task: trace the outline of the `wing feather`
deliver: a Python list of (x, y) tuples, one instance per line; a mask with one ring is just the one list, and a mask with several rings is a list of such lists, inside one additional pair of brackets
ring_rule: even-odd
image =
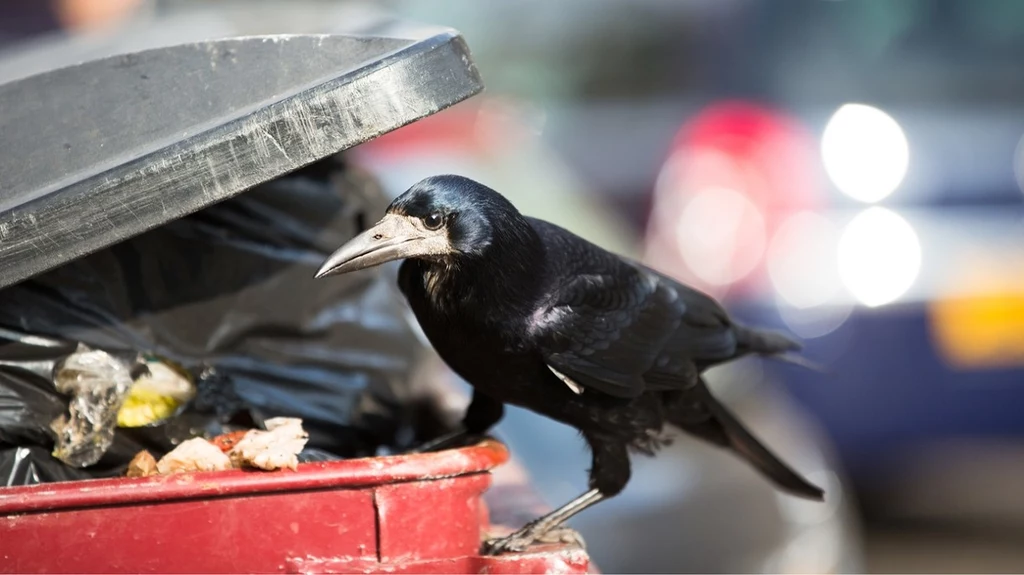
[(722, 308), (708, 296), (644, 266), (606, 251), (554, 225), (538, 220), (531, 221), (547, 247), (557, 282), (549, 288), (549, 297), (532, 315), (528, 330), (548, 366), (581, 386), (617, 397), (633, 398), (648, 390), (680, 389), (692, 385), (699, 366), (724, 360), (736, 355), (736, 342), (732, 324)]

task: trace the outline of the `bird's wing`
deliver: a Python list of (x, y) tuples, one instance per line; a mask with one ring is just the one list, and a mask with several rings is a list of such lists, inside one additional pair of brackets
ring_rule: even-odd
[(662, 284), (669, 286), (675, 291), (685, 310), (683, 320), (678, 328), (671, 336), (658, 363), (667, 365), (656, 365), (651, 376), (664, 376), (674, 372), (671, 365), (681, 357), (695, 362), (700, 365), (709, 365), (736, 357), (738, 350), (735, 326), (721, 306), (713, 299), (705, 294), (651, 270), (646, 270), (659, 277)]
[(712, 298), (634, 261), (626, 259), (602, 249), (562, 228), (541, 220), (528, 218), (545, 245), (547, 256), (545, 276), (553, 278), (547, 288), (548, 298), (530, 317), (528, 331), (548, 366), (560, 377), (575, 382), (574, 390), (580, 386), (618, 397), (635, 397), (647, 390), (680, 389), (694, 385), (697, 369), (735, 356), (737, 349), (734, 327), (725, 312)]
[[(699, 325), (689, 326), (688, 309), (676, 286), (646, 269), (621, 262), (620, 266), (597, 273), (575, 274), (565, 283), (558, 286), (553, 297), (533, 315), (531, 331), (545, 361), (558, 375), (584, 387), (619, 397), (636, 397), (651, 387), (651, 382), (645, 382), (645, 374), (668, 366), (672, 359), (666, 352), (677, 342), (685, 344), (688, 332), (701, 329)], [(657, 377), (655, 385), (662, 388), (673, 387), (668, 378)]]

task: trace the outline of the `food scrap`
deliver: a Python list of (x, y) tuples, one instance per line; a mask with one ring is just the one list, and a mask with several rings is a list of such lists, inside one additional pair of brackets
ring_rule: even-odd
[(219, 435), (211, 440), (212, 445), (213, 444), (226, 453), (230, 451), (250, 430), (240, 430)]
[(250, 430), (228, 453), (233, 463), (240, 467), (254, 467), (265, 470), (274, 470), (284, 468), (296, 470), (298, 462), (298, 456), (308, 440), (308, 435), (302, 427), (302, 420), (295, 418), (273, 418), (265, 421), (266, 431)]
[(157, 468), (159, 473), (163, 475), (175, 473), (198, 471), (209, 471), (230, 469), (232, 465), (231, 460), (218, 448), (205, 439), (201, 438), (194, 438), (185, 441), (158, 461)]
[(149, 451), (143, 450), (138, 453), (131, 461), (128, 466), (127, 473), (127, 477), (146, 477), (158, 473), (158, 463), (155, 457)]
[(157, 474), (162, 475), (198, 471), (210, 471), (237, 468), (255, 468), (269, 471), (287, 468), (296, 471), (298, 463), (298, 455), (303, 449), (308, 440), (308, 435), (302, 427), (301, 418), (272, 418), (265, 421), (266, 430), (241, 430), (220, 435), (211, 440), (198, 437), (183, 442), (158, 461), (147, 451), (140, 451), (129, 465), (127, 473), (128, 477), (144, 477)]

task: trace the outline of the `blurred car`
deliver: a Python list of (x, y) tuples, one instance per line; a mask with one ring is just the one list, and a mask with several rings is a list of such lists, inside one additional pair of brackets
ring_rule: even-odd
[[(743, 58), (724, 63), (744, 104), (723, 112), (719, 101), (693, 115), (668, 157), (691, 157), (703, 147), (726, 152), (727, 163), (756, 164), (749, 150), (778, 146), (778, 132), (761, 131), (739, 153), (708, 135), (686, 138), (693, 125), (715, 112), (723, 134), (754, 107), (801, 133), (793, 155), (766, 159), (757, 168), (769, 173), (772, 163), (786, 163), (787, 176), (720, 193), (705, 217), (714, 222), (740, 218), (742, 231), (762, 241), (712, 247), (687, 244), (677, 236), (675, 247), (659, 246), (656, 219), (670, 197), (682, 215), (699, 194), (692, 165), (687, 179), (673, 174), (673, 160), (667, 161), (658, 182), (649, 230), (655, 259), (684, 271), (709, 288), (726, 292), (752, 321), (773, 322), (805, 338), (808, 356), (828, 365), (827, 375), (772, 365), (770, 370), (827, 431), (863, 503), (872, 514), (891, 518), (974, 519), (1019, 525), (1024, 519), (1024, 502), (1004, 476), (1020, 477), (1019, 460), (1024, 449), (1024, 258), (1024, 196), (1022, 192), (1024, 157), (1024, 3), (921, 0), (912, 2), (825, 2), (749, 3), (735, 16), (744, 22), (734, 39)], [(735, 263), (727, 282), (699, 268), (701, 258)], [(793, 199), (783, 212), (758, 214), (764, 196)]]

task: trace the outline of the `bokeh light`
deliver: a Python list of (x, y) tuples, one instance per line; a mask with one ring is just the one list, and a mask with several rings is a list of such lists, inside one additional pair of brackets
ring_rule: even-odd
[(795, 335), (803, 339), (812, 339), (826, 336), (836, 331), (849, 319), (853, 311), (853, 302), (848, 298), (837, 298), (825, 305), (805, 308), (798, 308), (791, 305), (780, 297), (776, 303), (780, 318), (789, 330)]
[(838, 245), (838, 260), (840, 276), (848, 290), (863, 304), (870, 307), (876, 307), (895, 301), (909, 289), (917, 277), (921, 267), (921, 247), (917, 234), (906, 220), (892, 211), (881, 207), (872, 207), (861, 212), (848, 223), (843, 232)]
[(679, 252), (690, 270), (702, 280), (714, 285), (722, 285), (734, 282), (750, 273), (757, 265), (764, 251), (765, 239), (764, 218), (757, 206), (746, 196), (731, 188), (706, 188), (695, 193), (683, 209), (675, 229)]
[(842, 287), (835, 255), (839, 240), (839, 231), (836, 225), (821, 215), (806, 210), (787, 218), (775, 234), (769, 247), (767, 257), (767, 270), (775, 290), (789, 305), (802, 309), (822, 305), (832, 300)]
[(861, 104), (845, 104), (838, 109), (829, 120), (822, 136), (821, 149), (823, 163), (826, 173), (839, 190), (853, 199), (868, 203), (878, 202), (893, 193), (902, 182), (908, 170), (909, 162), (909, 147), (907, 139), (900, 125), (890, 116), (878, 108)]

